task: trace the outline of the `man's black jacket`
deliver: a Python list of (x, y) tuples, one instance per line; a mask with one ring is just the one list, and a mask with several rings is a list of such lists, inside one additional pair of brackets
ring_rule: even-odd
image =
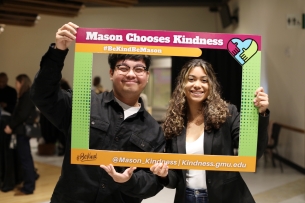
[[(99, 202), (112, 203), (137, 203), (142, 201), (142, 199), (151, 197), (157, 194), (163, 187), (159, 182), (157, 177), (148, 170), (150, 169), (139, 168), (135, 171), (130, 180), (122, 184), (117, 183), (102, 169), (98, 166), (70, 164), (71, 151), (66, 149), (61, 175), (53, 193), (51, 203), (95, 203)], [(125, 151), (152, 152), (163, 152), (165, 145), (165, 141), (162, 129), (159, 125), (145, 109), (141, 99), (141, 107), (138, 113), (129, 117), (124, 120), (124, 116), (123, 110), (115, 100), (113, 92), (105, 92), (98, 95), (92, 92), (91, 99), (90, 131), (89, 144), (90, 149)], [(36, 76), (31, 89), (31, 97), (34, 103), (49, 120), (67, 136), (67, 146), (71, 145), (71, 132), (72, 92), (61, 90), (59, 86), (64, 59), (68, 51), (57, 50), (50, 47), (48, 51), (42, 58), (39, 71)], [(117, 172), (123, 172), (125, 168), (116, 167)]]

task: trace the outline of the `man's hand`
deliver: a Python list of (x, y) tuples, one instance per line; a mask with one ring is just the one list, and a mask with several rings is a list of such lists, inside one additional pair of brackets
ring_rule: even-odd
[(56, 45), (56, 49), (65, 50), (67, 49), (76, 38), (76, 35), (77, 31), (76, 31), (79, 26), (71, 22), (70, 22), (66, 24), (65, 24), (60, 28), (58, 30), (56, 34), (56, 38), (55, 41)]
[(128, 168), (122, 173), (117, 173), (115, 169), (112, 164), (106, 166), (104, 165), (100, 165), (100, 167), (104, 169), (113, 179), (115, 182), (120, 183), (124, 183), (128, 181), (131, 177), (133, 173), (133, 172), (136, 168), (137, 167), (132, 167)]
[(3, 102), (0, 102), (0, 105), (3, 109), (7, 107), (7, 103)]
[(5, 133), (8, 134), (12, 134), (12, 128), (11, 130), (10, 126), (7, 125), (4, 130)]
[(157, 163), (155, 164), (151, 167), (150, 168), (151, 172), (153, 172), (153, 174), (157, 175), (163, 178), (165, 178), (168, 174), (168, 167), (166, 163)]

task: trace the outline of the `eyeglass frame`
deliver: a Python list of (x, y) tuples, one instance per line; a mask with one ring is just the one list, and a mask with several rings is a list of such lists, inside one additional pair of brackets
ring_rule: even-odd
[[(132, 68), (126, 64), (117, 64), (119, 65), (115, 65), (115, 68), (119, 71), (121, 72), (118, 74), (125, 75), (126, 75), (132, 70), (134, 74), (138, 76), (142, 76), (141, 74), (143, 73), (144, 76), (144, 72), (146, 71), (147, 73), (148, 69), (147, 71), (147, 67), (143, 66), (137, 66), (136, 64), (136, 66)], [(134, 72), (135, 68), (144, 68), (143, 72), (140, 73), (135, 72), (135, 70)], [(129, 71), (123, 72), (119, 69), (120, 66), (123, 66), (129, 69), (127, 70)], [(139, 74), (141, 75), (137, 75)]]

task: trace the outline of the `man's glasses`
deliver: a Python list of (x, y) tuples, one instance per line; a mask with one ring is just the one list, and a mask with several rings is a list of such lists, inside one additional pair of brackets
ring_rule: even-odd
[(143, 76), (146, 71), (146, 67), (142, 66), (137, 66), (132, 69), (128, 66), (125, 64), (122, 64), (114, 66), (116, 67), (119, 73), (119, 74), (123, 75), (127, 75), (130, 71), (131, 70), (133, 70), (134, 74), (138, 76)]

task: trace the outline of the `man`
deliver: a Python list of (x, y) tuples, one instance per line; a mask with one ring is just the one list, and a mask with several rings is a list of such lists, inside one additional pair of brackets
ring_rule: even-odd
[(16, 90), (8, 85), (8, 78), (6, 74), (7, 73), (1, 72), (0, 75), (0, 105), (3, 110), (11, 114), (12, 114), (13, 111), (17, 101), (17, 94)]
[[(89, 146), (90, 149), (125, 151), (154, 152), (163, 152), (165, 141), (163, 133), (160, 126), (149, 114), (144, 108), (143, 103), (139, 96), (147, 84), (149, 77), (148, 69), (150, 64), (150, 57), (145, 55), (124, 55), (110, 54), (108, 60), (110, 67), (110, 77), (113, 83), (113, 91), (99, 94), (91, 93), (91, 100), (90, 131)], [(147, 169), (131, 167), (131, 168), (114, 167), (111, 165), (106, 166), (102, 165), (103, 170), (99, 166), (81, 165), (76, 165), (70, 164), (70, 150), (66, 150), (61, 175), (51, 198), (51, 203), (91, 203), (95, 202), (116, 203), (136, 203), (140, 202), (144, 199), (155, 195), (163, 188), (159, 182), (157, 177)], [(31, 97), (34, 103), (47, 118), (58, 128), (65, 133), (67, 141), (67, 146), (71, 146), (71, 111), (72, 95), (70, 91), (65, 91), (61, 90), (58, 84), (61, 78), (61, 72), (66, 54), (71, 43), (75, 40), (75, 36), (78, 26), (72, 23), (69, 23), (62, 26), (56, 34), (56, 43), (51, 45), (48, 51), (42, 58), (40, 65), (41, 67), (35, 78), (31, 91)]]

